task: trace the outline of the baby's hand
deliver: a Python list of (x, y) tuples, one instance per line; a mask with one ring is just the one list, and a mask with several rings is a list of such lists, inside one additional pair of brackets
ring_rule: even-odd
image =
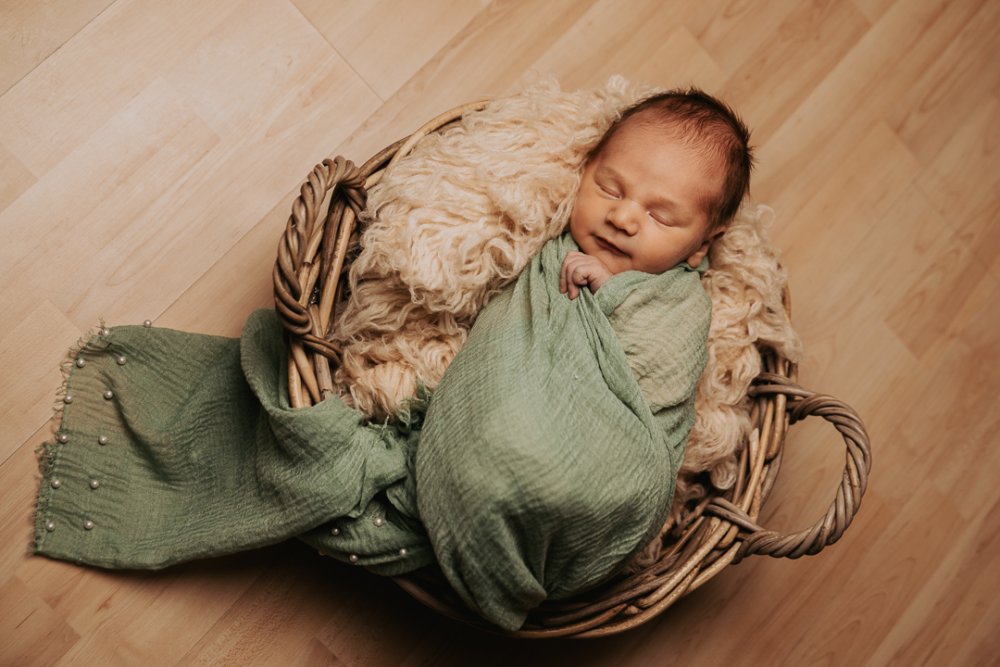
[(612, 275), (609, 269), (598, 259), (580, 252), (573, 251), (568, 253), (563, 262), (560, 273), (560, 293), (568, 293), (570, 299), (575, 299), (580, 291), (579, 287), (586, 285), (590, 287), (592, 292), (596, 292)]

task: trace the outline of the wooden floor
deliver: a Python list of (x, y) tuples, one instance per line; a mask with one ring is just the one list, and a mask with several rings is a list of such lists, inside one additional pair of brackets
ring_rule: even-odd
[[(321, 0), (4, 0), (0, 5), (0, 518), (0, 665), (234, 664), (271, 665), (1000, 665), (1000, 172), (1000, 2), (989, 0), (770, 0), (554, 0), (531, 2), (472, 0), (329, 2)], [(799, 371), (803, 385), (845, 399), (864, 415), (872, 435), (876, 468), (861, 513), (841, 542), (815, 557), (786, 561), (756, 558), (730, 568), (648, 625), (605, 640), (515, 641), (463, 628), (430, 613), (387, 581), (332, 562), (295, 543), (152, 574), (101, 572), (28, 555), (36, 480), (34, 448), (48, 436), (64, 350), (103, 316), (111, 325), (153, 319), (160, 326), (234, 336), (250, 310), (271, 305), (270, 274), (276, 243), (297, 187), (314, 163), (338, 152), (360, 160), (454, 104), (511, 90), (531, 70), (554, 73), (568, 90), (599, 83), (614, 73), (666, 87), (693, 83), (725, 97), (745, 115), (760, 147), (754, 197), (777, 210), (775, 235), (790, 273), (795, 321), (808, 351)], [(843, 445), (828, 427), (810, 421), (795, 427), (765, 525), (790, 532), (813, 522), (832, 500), (843, 462)]]

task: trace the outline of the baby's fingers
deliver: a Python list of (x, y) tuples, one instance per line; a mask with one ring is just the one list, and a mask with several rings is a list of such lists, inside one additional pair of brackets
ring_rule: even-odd
[(560, 269), (560, 292), (567, 293), (570, 299), (575, 299), (581, 291), (580, 287), (591, 284), (591, 282), (597, 275), (595, 266), (602, 266), (597, 260), (580, 252), (573, 251), (567, 254)]
[(580, 291), (578, 286), (572, 281), (568, 282), (568, 295), (571, 300), (575, 299)]
[(569, 290), (573, 290), (572, 279), (572, 273), (575, 262), (575, 256), (581, 254), (571, 250), (565, 257), (560, 269), (560, 278), (559, 289), (560, 293), (565, 293)]

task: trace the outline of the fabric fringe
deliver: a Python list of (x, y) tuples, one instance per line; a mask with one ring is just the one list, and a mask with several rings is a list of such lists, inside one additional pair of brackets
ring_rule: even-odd
[[(64, 431), (64, 422), (68, 405), (65, 401), (66, 396), (71, 396), (70, 379), (79, 359), (86, 363), (88, 357), (106, 350), (110, 343), (108, 336), (110, 332), (103, 318), (99, 318), (98, 325), (85, 333), (69, 348), (60, 364), (61, 382), (55, 393), (55, 397), (52, 408), (55, 418), (50, 421), (51, 438), (40, 443), (34, 450), (41, 482), (50, 477), (58, 462), (58, 457), (64, 444), (58, 441), (59, 434)], [(40, 506), (44, 502), (40, 493), (32, 516), (33, 536), (30, 543), (36, 549), (39, 534), (38, 517), (45, 510)]]
[(52, 439), (41, 443), (34, 450), (41, 476), (46, 478), (54, 464), (59, 444), (56, 439), (62, 430), (66, 407), (65, 398), (69, 393), (69, 383), (72, 372), (77, 363), (77, 359), (83, 359), (85, 363), (87, 356), (104, 351), (108, 347), (107, 336), (110, 332), (103, 318), (99, 318), (97, 326), (90, 329), (77, 340), (75, 344), (69, 347), (60, 364), (61, 382), (56, 390), (52, 410), (57, 419), (50, 421)]

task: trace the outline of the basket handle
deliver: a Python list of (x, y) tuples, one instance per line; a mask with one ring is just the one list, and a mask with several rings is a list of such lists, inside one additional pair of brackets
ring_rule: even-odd
[[(324, 247), (333, 243), (336, 230), (325, 229), (333, 217), (339, 223), (339, 211), (348, 206), (357, 214), (364, 207), (367, 195), (364, 172), (347, 159), (339, 156), (332, 160), (328, 158), (316, 166), (302, 185), (287, 222), (285, 231), (280, 240), (272, 276), (274, 285), (275, 307), (281, 321), (287, 331), (298, 338), (305, 346), (328, 357), (333, 357), (334, 353), (317, 323), (314, 312), (309, 308), (313, 290), (323, 270), (327, 270)], [(320, 219), (322, 204), (329, 190), (334, 190), (330, 204), (331, 215), (325, 221)]]
[(783, 394), (788, 396), (787, 410), (792, 424), (809, 416), (818, 415), (830, 422), (842, 436), (847, 447), (846, 463), (836, 497), (826, 514), (813, 527), (791, 534), (783, 535), (759, 526), (740, 508), (724, 498), (715, 498), (704, 508), (709, 512), (741, 528), (749, 533), (742, 538), (743, 543), (736, 556), (737, 561), (748, 555), (761, 554), (777, 557), (797, 558), (804, 555), (813, 555), (839, 539), (849, 526), (860, 507), (860, 503), (866, 489), (871, 466), (870, 440), (865, 427), (857, 413), (848, 405), (834, 398), (803, 389), (784, 376), (763, 372), (756, 380), (762, 383), (749, 389), (752, 396)]

